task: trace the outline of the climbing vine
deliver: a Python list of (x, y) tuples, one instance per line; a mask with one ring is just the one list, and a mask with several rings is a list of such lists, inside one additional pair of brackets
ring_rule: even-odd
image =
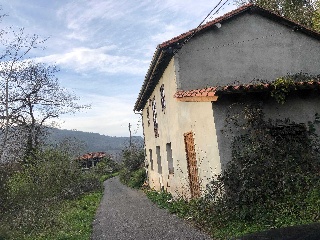
[(300, 73), (293, 75), (289, 75), (282, 77), (277, 78), (276, 80), (270, 83), (272, 89), (270, 94), (278, 103), (283, 104), (285, 103), (287, 97), (290, 93), (291, 92), (297, 90), (297, 83), (302, 83), (309, 82), (313, 83), (314, 82), (320, 82), (320, 76), (312, 76), (305, 74)]
[[(270, 210), (278, 204), (293, 196), (303, 199), (307, 197), (311, 192), (320, 190), (320, 153), (318, 145), (318, 137), (315, 130), (316, 125), (319, 121), (319, 117), (317, 113), (313, 121), (307, 124), (294, 122), (289, 119), (279, 120), (265, 119), (261, 104), (247, 105), (242, 104), (242, 110), (238, 113), (232, 112), (233, 108), (231, 106), (226, 122), (226, 132), (231, 132), (228, 137), (233, 136), (231, 145), (232, 149), (232, 159), (227, 165), (222, 174), (216, 176), (208, 187), (208, 193), (207, 197), (216, 202), (220, 202), (224, 208), (228, 209), (233, 213), (237, 213), (237, 217), (243, 220), (252, 220), (257, 217), (262, 213), (265, 214), (266, 210)], [(316, 219), (320, 219), (320, 215), (317, 215)]]
[(271, 97), (275, 98), (275, 100), (279, 103), (284, 104), (287, 96), (292, 90), (296, 90), (295, 83), (290, 77), (279, 77), (281, 78), (277, 78), (271, 85), (273, 88), (271, 92)]

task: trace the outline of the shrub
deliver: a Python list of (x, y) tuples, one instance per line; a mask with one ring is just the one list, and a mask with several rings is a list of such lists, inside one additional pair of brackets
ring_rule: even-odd
[(142, 148), (138, 148), (138, 147), (134, 145), (131, 147), (125, 148), (123, 151), (123, 161), (122, 168), (119, 173), (119, 177), (121, 182), (133, 188), (140, 188), (146, 180), (146, 171), (143, 166), (144, 162), (144, 152)]
[(119, 178), (122, 183), (127, 185), (131, 177), (131, 172), (126, 168), (122, 168), (119, 173)]
[(97, 163), (97, 164), (93, 169), (96, 174), (101, 175), (113, 173), (119, 171), (119, 164), (113, 160), (109, 157), (105, 157)]
[[(51, 228), (57, 226), (57, 219), (55, 215), (54, 207), (65, 199), (76, 199), (85, 193), (99, 191), (101, 191), (102, 187), (99, 175), (93, 171), (83, 172), (82, 173), (75, 161), (70, 157), (53, 148), (42, 152), (37, 152), (36, 161), (32, 161), (32, 164), (25, 165), (21, 165), (20, 169), (9, 176), (6, 182), (7, 196), (7, 207), (3, 213), (2, 223), (4, 222), (8, 223), (8, 227), (4, 226), (2, 229), (12, 228), (27, 235), (37, 231)], [(9, 234), (13, 236), (14, 232)]]
[(133, 172), (132, 173), (130, 178), (128, 182), (128, 186), (132, 188), (138, 188), (142, 187), (142, 186), (146, 179), (146, 170), (143, 168), (140, 169)]
[[(220, 223), (226, 224), (237, 219), (241, 221), (253, 222), (258, 220), (274, 226), (280, 226), (297, 222), (299, 217), (301, 221), (303, 208), (307, 205), (315, 206), (314, 198), (309, 193), (318, 194), (314, 186), (319, 186), (320, 172), (320, 157), (317, 145), (318, 140), (313, 127), (295, 123), (287, 119), (283, 121), (277, 120), (265, 120), (260, 106), (250, 106), (245, 108), (244, 115), (236, 114), (228, 119), (228, 124), (234, 123), (229, 129), (233, 129), (232, 152), (232, 159), (227, 165), (224, 171), (219, 175), (208, 185), (206, 198), (212, 201), (215, 207), (215, 214), (221, 219)], [(281, 221), (274, 221), (275, 216), (280, 216)], [(310, 221), (310, 217), (304, 216), (305, 221)], [(241, 124), (239, 119), (246, 119)], [(283, 217), (286, 215), (291, 217)]]
[(9, 196), (8, 182), (9, 180), (19, 168), (18, 164), (12, 163), (4, 163), (0, 164), (0, 209), (0, 214), (1, 216), (1, 212), (5, 211), (10, 205)]
[(123, 162), (124, 167), (128, 169), (129, 171), (133, 171), (137, 170), (143, 166), (145, 157), (144, 158), (144, 153), (143, 149), (133, 145), (133, 146), (125, 148), (122, 152)]

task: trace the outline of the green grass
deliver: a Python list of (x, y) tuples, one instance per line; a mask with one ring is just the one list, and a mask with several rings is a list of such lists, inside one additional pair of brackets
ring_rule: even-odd
[[(32, 208), (26, 210), (29, 212), (36, 212), (31, 215), (39, 218), (32, 226), (25, 226), (13, 227), (12, 222), (12, 217), (8, 214), (6, 218), (0, 219), (0, 240), (89, 240), (92, 233), (92, 223), (94, 219), (96, 211), (100, 203), (103, 194), (102, 190), (97, 190), (97, 191), (84, 194), (75, 199), (70, 200), (64, 199), (53, 201), (49, 204), (38, 203), (34, 205), (39, 207), (38, 209)], [(106, 180), (117, 175), (117, 173), (102, 175), (100, 178), (101, 183)], [(39, 212), (41, 216), (37, 214)]]
[(104, 181), (108, 179), (119, 175), (119, 172), (117, 172), (113, 173), (105, 174), (100, 177), (100, 180), (103, 184)]
[(9, 231), (10, 227), (11, 226), (4, 222), (5, 226), (0, 222), (5, 229), (0, 229), (0, 240), (14, 239), (19, 240), (89, 240), (92, 232), (92, 224), (94, 217), (102, 196), (102, 192), (95, 192), (86, 194), (74, 200), (64, 200), (51, 207), (48, 213), (51, 216), (55, 216), (54, 223), (50, 228), (37, 228), (33, 231), (27, 232), (23, 229), (16, 229)]
[(38, 239), (44, 239), (73, 240), (86, 240), (90, 238), (92, 231), (92, 222), (94, 219), (95, 214), (100, 202), (102, 195), (101, 191), (95, 193), (91, 193), (84, 196), (77, 200), (72, 200), (64, 202), (58, 212), (58, 219), (62, 228), (55, 232)]

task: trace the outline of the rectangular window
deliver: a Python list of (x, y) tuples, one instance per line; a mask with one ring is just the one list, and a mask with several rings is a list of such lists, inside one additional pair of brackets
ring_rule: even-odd
[(153, 119), (154, 126), (154, 130), (155, 138), (159, 137), (158, 124), (157, 115), (156, 102), (155, 97), (154, 95), (152, 102)]
[(160, 146), (156, 146), (157, 163), (158, 167), (158, 173), (161, 174), (162, 174), (162, 170), (161, 159), (160, 150)]
[(171, 143), (167, 143), (166, 146), (167, 157), (168, 165), (169, 174), (174, 174), (173, 160), (172, 153)]
[(150, 162), (150, 166), (151, 170), (154, 170), (153, 163), (152, 153), (152, 149), (149, 149), (149, 154)]
[(164, 88), (164, 84), (162, 84), (160, 88), (160, 96), (161, 102), (162, 110), (165, 114), (166, 105), (165, 98)]

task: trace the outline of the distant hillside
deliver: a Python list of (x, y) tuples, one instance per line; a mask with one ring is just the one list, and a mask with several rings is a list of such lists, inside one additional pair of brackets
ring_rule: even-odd
[[(75, 139), (78, 141), (83, 142), (85, 147), (84, 152), (105, 152), (114, 155), (114, 156), (120, 154), (123, 148), (129, 145), (129, 141), (130, 141), (129, 137), (114, 137), (98, 134), (100, 133), (92, 133), (79, 131), (69, 130), (64, 130), (53, 128), (48, 132), (50, 132), (49, 139), (49, 143), (57, 143), (67, 138)], [(139, 136), (132, 136), (132, 142), (140, 146), (143, 146), (143, 138)]]

